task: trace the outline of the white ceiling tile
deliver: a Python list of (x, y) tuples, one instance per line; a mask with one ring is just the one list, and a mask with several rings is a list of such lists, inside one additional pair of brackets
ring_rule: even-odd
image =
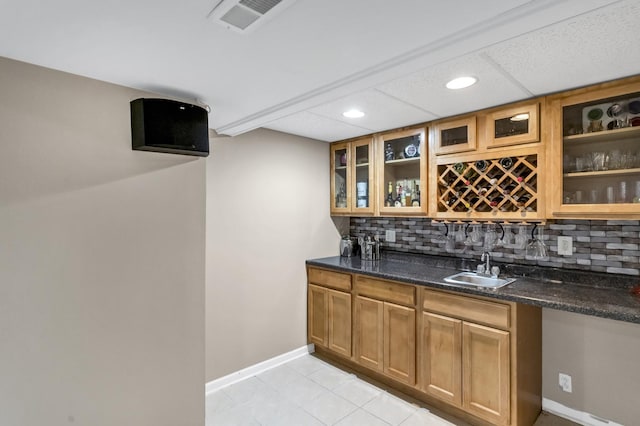
[[(435, 115), (375, 90), (368, 90), (310, 109), (310, 112), (349, 124), (367, 128), (373, 131), (381, 131), (423, 122), (433, 120)], [(351, 109), (357, 109), (365, 112), (366, 116), (356, 119), (345, 118), (341, 113)]]
[(493, 46), (487, 49), (486, 53), (507, 72), (535, 94), (545, 94), (636, 74), (640, 73), (640, 0), (631, 0), (612, 4), (598, 10)]
[[(505, 76), (488, 61), (484, 59), (478, 54), (472, 54), (443, 63), (377, 87), (379, 90), (418, 107), (431, 112), (440, 117), (444, 117), (524, 99), (532, 95)], [(476, 84), (468, 88), (455, 91), (446, 88), (445, 84), (451, 79), (465, 75), (475, 76), (479, 80)]]
[(351, 125), (315, 114), (307, 112), (300, 112), (271, 122), (263, 127), (270, 129), (320, 140), (330, 142), (346, 139), (372, 133), (371, 129), (364, 128)]

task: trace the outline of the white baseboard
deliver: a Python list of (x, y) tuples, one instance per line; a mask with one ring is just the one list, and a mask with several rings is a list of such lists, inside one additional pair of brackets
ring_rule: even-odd
[(621, 424), (584, 412), (567, 407), (555, 401), (543, 398), (542, 405), (543, 410), (585, 426), (623, 426)]
[(314, 352), (315, 348), (313, 344), (307, 345), (256, 364), (206, 383), (205, 390), (205, 394), (211, 393), (235, 383), (256, 375), (260, 373), (300, 357)]

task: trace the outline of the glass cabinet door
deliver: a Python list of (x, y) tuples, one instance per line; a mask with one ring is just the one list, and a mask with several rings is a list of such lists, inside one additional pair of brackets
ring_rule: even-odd
[(353, 157), (352, 171), (354, 169), (353, 176), (355, 177), (353, 186), (351, 189), (352, 193), (352, 197), (355, 201), (352, 210), (355, 213), (362, 214), (373, 213), (374, 209), (374, 200), (372, 199), (374, 182), (373, 175), (374, 170), (373, 165), (373, 155), (372, 138), (351, 142)]
[(350, 189), (351, 185), (351, 177), (349, 171), (350, 151), (349, 143), (331, 144), (331, 213), (347, 213), (350, 211), (351, 203)]
[(559, 214), (576, 213), (605, 216), (614, 216), (622, 214), (640, 215), (640, 115), (640, 85), (636, 84), (631, 87), (636, 91), (626, 93), (618, 89), (604, 89), (590, 93), (589, 97), (581, 95), (554, 102), (554, 107), (561, 113), (554, 124), (555, 154), (558, 158), (555, 168), (562, 181), (554, 195), (554, 203)]
[(498, 147), (539, 141), (539, 106), (537, 102), (535, 103), (513, 107), (497, 111), (492, 113), (487, 116), (486, 137), (488, 147)]
[(437, 123), (433, 128), (434, 148), (435, 155), (447, 154), (468, 151), (476, 149), (476, 116), (465, 118), (455, 120)]
[(398, 214), (417, 214), (425, 211), (426, 203), (426, 146), (424, 129), (415, 129), (384, 135), (379, 139), (379, 151), (382, 157), (380, 163), (378, 182), (378, 205), (381, 213)]

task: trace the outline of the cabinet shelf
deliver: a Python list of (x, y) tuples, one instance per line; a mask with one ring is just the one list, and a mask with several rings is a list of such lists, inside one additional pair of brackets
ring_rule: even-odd
[(346, 170), (347, 168), (347, 166), (337, 166), (336, 165), (335, 170)]
[(356, 168), (367, 167), (369, 166), (369, 163), (367, 162), (365, 163), (360, 163), (356, 164)]
[(406, 158), (402, 159), (390, 160), (385, 161), (385, 165), (393, 166), (404, 165), (410, 163), (420, 162), (420, 157), (413, 157), (411, 158)]
[(616, 170), (596, 171), (574, 172), (567, 173), (563, 174), (563, 177), (573, 178), (594, 177), (600, 177), (609, 176), (607, 177), (622, 176), (636, 174), (640, 174), (640, 168), (633, 168), (631, 169), (620, 169)]
[(640, 126), (633, 127), (628, 127), (619, 129), (607, 130), (596, 132), (573, 135), (563, 137), (563, 141), (570, 144), (583, 142), (584, 143), (588, 143), (605, 142), (614, 140), (631, 138), (636, 137), (640, 137)]

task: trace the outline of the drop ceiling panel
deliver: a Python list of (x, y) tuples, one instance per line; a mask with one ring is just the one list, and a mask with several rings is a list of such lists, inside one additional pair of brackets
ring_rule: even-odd
[[(531, 94), (509, 78), (479, 54), (471, 54), (404, 77), (378, 87), (379, 90), (420, 108), (431, 112), (440, 117), (445, 117), (465, 112), (472, 111), (531, 97)], [(478, 78), (478, 82), (469, 88), (453, 91), (448, 89), (444, 86), (449, 80), (464, 75), (471, 75)]]
[[(436, 117), (430, 113), (376, 90), (368, 90), (308, 110), (311, 112), (331, 119), (377, 131), (381, 131), (432, 120)], [(343, 117), (342, 113), (351, 109), (357, 109), (364, 112), (366, 116), (356, 119)]]
[(545, 94), (640, 73), (640, 1), (634, 0), (615, 3), (598, 10), (514, 39), (496, 45), (486, 50), (487, 54), (505, 70), (535, 94)]
[(298, 135), (329, 142), (345, 139), (372, 133), (372, 130), (351, 125), (315, 114), (307, 112), (300, 112), (271, 122), (264, 126), (265, 128)]

